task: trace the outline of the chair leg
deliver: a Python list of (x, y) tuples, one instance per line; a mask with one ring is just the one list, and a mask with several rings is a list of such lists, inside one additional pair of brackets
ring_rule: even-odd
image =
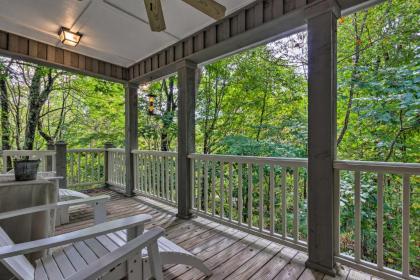
[(162, 263), (166, 265), (167, 264), (181, 264), (193, 267), (199, 270), (205, 274), (206, 276), (210, 276), (212, 275), (212, 271), (205, 265), (204, 264), (202, 260), (201, 260), (197, 257), (193, 255), (185, 254), (178, 252), (174, 252), (162, 251), (164, 252), (160, 252)]
[(133, 239), (142, 234), (143, 234), (144, 230), (144, 225), (141, 224), (141, 225), (127, 229), (127, 241), (129, 241)]
[(64, 207), (66, 208), (62, 208), (59, 210), (59, 214), (60, 224), (65, 224), (69, 223), (69, 207)]
[(154, 279), (159, 280), (163, 280), (162, 264), (161, 261), (158, 248), (157, 242), (153, 243), (147, 247), (149, 258), (149, 260), (151, 275)]
[(127, 280), (143, 280), (142, 261), (140, 255), (137, 254), (127, 259)]
[(55, 226), (60, 226), (61, 224), (61, 211), (59, 208), (57, 211), (56, 209), (55, 222)]
[(95, 224), (99, 224), (105, 222), (106, 222), (106, 210), (104, 202), (96, 202), (94, 206), (94, 216)]

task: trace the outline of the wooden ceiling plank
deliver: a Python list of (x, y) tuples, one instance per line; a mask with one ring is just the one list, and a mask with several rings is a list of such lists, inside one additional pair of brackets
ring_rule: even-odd
[(94, 17), (94, 13), (96, 9), (98, 9), (102, 1), (98, 0), (91, 0), (85, 7), (78, 16), (71, 26), (68, 26), (72, 32), (79, 32), (86, 24), (86, 23)]
[[(67, 71), (75, 72), (79, 74), (93, 76), (99, 78), (121, 83), (127, 82), (128, 78), (128, 69), (126, 68), (93, 58), (85, 56), (69, 50), (47, 44), (8, 32), (0, 30), (0, 55), (3, 55), (21, 60), (42, 65), (63, 69)], [(111, 72), (111, 67), (115, 70)]]
[(37, 53), (36, 57), (43, 60), (47, 60), (47, 45), (43, 43), (37, 42), (36, 41), (37, 45)]
[(29, 40), (29, 56), (32, 56), (37, 57), (38, 55), (38, 43), (32, 40)]
[(0, 48), (3, 49), (7, 49), (8, 45), (8, 34), (5, 32), (0, 31)]

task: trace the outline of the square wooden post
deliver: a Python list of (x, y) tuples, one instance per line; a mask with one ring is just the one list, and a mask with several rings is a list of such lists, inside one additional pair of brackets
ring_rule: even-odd
[(125, 196), (133, 196), (135, 187), (134, 159), (133, 154), (130, 152), (138, 148), (138, 84), (128, 83), (125, 86), (125, 157), (126, 173), (126, 177)]
[(67, 188), (67, 144), (63, 141), (59, 141), (55, 143), (56, 157), (55, 163), (56, 165), (55, 169), (57, 177), (58, 176), (63, 178), (59, 180), (59, 188), (63, 188), (63, 189)]
[(109, 187), (108, 181), (109, 179), (109, 153), (108, 149), (114, 148), (114, 147), (113, 143), (109, 142), (106, 142), (104, 145), (104, 183), (105, 187)]
[(307, 266), (330, 275), (335, 275), (334, 251), (335, 247), (334, 219), (338, 219), (334, 212), (334, 201), (335, 183), (333, 162), (336, 158), (336, 99), (337, 91), (336, 70), (337, 18), (341, 12), (334, 1), (326, 0), (317, 3), (305, 10), (305, 15), (307, 20), (308, 38), (308, 72), (309, 76), (308, 85), (308, 216), (308, 250), (309, 258), (307, 262)]
[[(53, 156), (49, 156), (47, 157), (46, 158), (46, 171), (53, 171), (54, 167), (53, 169)], [(55, 146), (53, 142), (48, 142), (47, 145), (47, 150), (51, 150), (53, 151), (55, 150)]]
[(197, 65), (189, 61), (182, 61), (177, 65), (178, 75), (178, 86), (179, 90), (178, 103), (178, 182), (178, 217), (185, 219), (191, 218), (192, 201), (192, 178), (191, 161), (188, 157), (188, 155), (195, 152), (195, 100), (197, 85)]

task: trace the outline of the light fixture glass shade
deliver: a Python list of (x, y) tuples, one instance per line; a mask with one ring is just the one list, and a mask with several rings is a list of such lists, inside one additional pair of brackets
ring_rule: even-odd
[(77, 46), (82, 36), (80, 33), (75, 33), (70, 31), (70, 30), (63, 27), (62, 26), (59, 33), (59, 37), (62, 43), (73, 47)]

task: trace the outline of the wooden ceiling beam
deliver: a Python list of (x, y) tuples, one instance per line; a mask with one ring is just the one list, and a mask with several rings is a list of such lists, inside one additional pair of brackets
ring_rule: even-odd
[(225, 15), (226, 11), (226, 7), (213, 0), (181, 0), (186, 3), (205, 14), (217, 20), (218, 20), (222, 19)]
[(51, 45), (50, 45), (0, 30), (0, 55), (6, 56), (47, 66), (54, 67), (80, 74), (99, 78), (115, 82), (123, 83), (127, 83), (128, 73), (127, 68), (100, 60)]
[(161, 1), (159, 0), (144, 0), (145, 7), (146, 9), (150, 27), (152, 31), (156, 32), (160, 32), (165, 30), (166, 28)]

